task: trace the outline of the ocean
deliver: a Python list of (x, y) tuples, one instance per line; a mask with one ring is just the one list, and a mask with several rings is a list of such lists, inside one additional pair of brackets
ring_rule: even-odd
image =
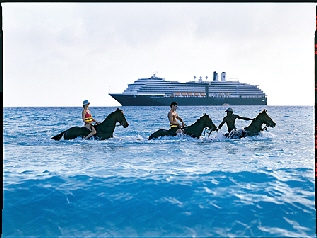
[[(315, 237), (316, 225), (314, 163), (315, 159), (314, 149), (315, 117), (313, 106), (232, 106), (236, 115), (254, 118), (264, 109), (276, 123), (276, 127), (270, 128), (256, 136), (239, 139), (226, 139), (223, 135), (227, 129), (225, 124), (219, 132), (205, 133), (198, 139), (182, 135), (174, 137), (164, 137), (154, 140), (148, 140), (149, 135), (160, 128), (169, 129), (167, 114), (169, 107), (121, 107), (130, 126), (126, 128), (116, 126), (113, 138), (101, 141), (80, 139), (55, 141), (50, 138), (73, 126), (82, 126), (81, 107), (38, 107), (4, 108), (3, 129), (3, 196), (2, 229), (3, 237), (64, 237), (207, 237)], [(206, 112), (218, 127), (225, 114), (225, 106), (179, 106), (177, 112), (189, 126)], [(90, 109), (96, 121), (101, 121), (118, 107), (95, 107), (91, 105)], [(247, 126), (251, 122), (237, 119), (235, 125), (239, 128)]]

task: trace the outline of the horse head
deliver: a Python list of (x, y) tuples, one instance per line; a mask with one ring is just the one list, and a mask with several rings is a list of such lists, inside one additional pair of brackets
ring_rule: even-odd
[(214, 131), (217, 130), (217, 127), (213, 122), (209, 116), (209, 114), (208, 116), (205, 112), (204, 115), (199, 119), (203, 120), (205, 126), (203, 127), (208, 127), (210, 131)]
[(209, 128), (210, 132), (216, 130), (217, 130), (217, 128), (215, 124), (212, 121), (209, 116), (204, 113), (204, 115), (199, 118), (196, 122), (191, 125), (184, 128), (184, 134), (190, 135), (191, 136), (195, 138), (199, 138), (200, 137), (202, 132), (204, 129), (205, 128)]
[(268, 117), (267, 110), (264, 109), (257, 117), (257, 118), (261, 120), (262, 123), (266, 124), (266, 126), (271, 127), (275, 127), (276, 125), (276, 124), (270, 117), (269, 115)]
[(118, 107), (117, 109), (114, 113), (115, 118), (116, 122), (119, 122), (121, 126), (123, 126), (125, 128), (129, 126), (129, 123), (127, 122), (122, 109), (121, 111)]

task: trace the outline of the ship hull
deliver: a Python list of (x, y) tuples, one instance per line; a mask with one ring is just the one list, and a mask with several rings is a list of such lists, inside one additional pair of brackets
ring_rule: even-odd
[(167, 97), (161, 96), (139, 95), (135, 95), (113, 94), (109, 94), (123, 106), (169, 106), (171, 102), (176, 101), (180, 105), (184, 106), (217, 105), (267, 105), (267, 98), (244, 98), (240, 97), (236, 98), (224, 97)]

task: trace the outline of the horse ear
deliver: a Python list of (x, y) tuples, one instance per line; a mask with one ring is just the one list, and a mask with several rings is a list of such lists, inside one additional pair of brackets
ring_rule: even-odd
[(118, 111), (121, 109), (117, 108), (117, 112)]
[(205, 116), (206, 114), (207, 113), (202, 114)]

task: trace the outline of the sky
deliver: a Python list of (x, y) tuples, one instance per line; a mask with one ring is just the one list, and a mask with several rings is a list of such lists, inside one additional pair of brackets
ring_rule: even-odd
[(266, 93), (269, 105), (314, 105), (315, 87), (314, 60), (314, 43), (316, 8), (316, 3), (144, 3), (78, 3), (28, 3), (19, 2), (15, 3), (2, 3), (4, 75), (3, 86), (3, 107), (81, 107), (84, 99), (91, 101), (90, 106), (121, 106), (107, 93), (121, 93), (138, 78), (149, 77), (155, 74), (169, 81), (185, 82), (195, 80), (193, 76), (212, 79), (213, 72), (226, 72), (227, 80), (238, 80), (242, 83), (257, 85)]

